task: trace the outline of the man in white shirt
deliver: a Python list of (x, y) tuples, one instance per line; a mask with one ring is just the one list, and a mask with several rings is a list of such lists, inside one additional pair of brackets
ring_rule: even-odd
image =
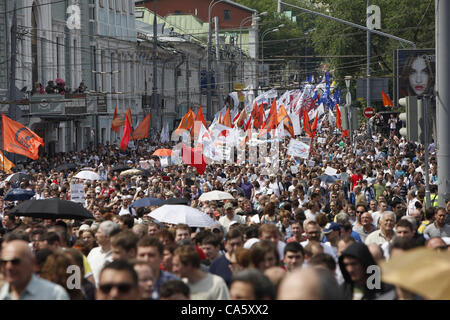
[(185, 281), (189, 287), (190, 291), (190, 296), (192, 300), (229, 300), (230, 298), (228, 288), (222, 277), (203, 271), (200, 267), (200, 255), (194, 247), (190, 245), (184, 245), (175, 250), (173, 258), (173, 272)]
[(229, 229), (231, 222), (235, 221), (240, 224), (245, 224), (246, 220), (245, 217), (238, 215), (234, 213), (234, 208), (232, 203), (228, 202), (229, 203), (226, 203), (224, 207), (225, 211), (225, 215), (223, 216), (219, 219), (219, 223), (223, 226), (227, 234)]
[(321, 232), (320, 227), (315, 221), (307, 221), (306, 223), (305, 230), (308, 240), (301, 242), (301, 244), (304, 248), (309, 242), (310, 241), (316, 241), (320, 243), (324, 250), (324, 253), (328, 254), (333, 257), (337, 262), (338, 260), (337, 253), (335, 251), (328, 242), (326, 243), (320, 242)]
[(274, 174), (271, 174), (269, 177), (269, 188), (273, 190), (274, 194), (278, 197), (276, 198), (280, 197), (280, 188), (277, 182), (276, 177)]
[(113, 236), (121, 231), (120, 225), (115, 223), (111, 221), (103, 221), (100, 225), (96, 233), (96, 240), (99, 246), (92, 249), (87, 257), (88, 262), (92, 270), (94, 278), (96, 285), (98, 285), (99, 277), (101, 271), (106, 263), (112, 261), (112, 257), (111, 238)]

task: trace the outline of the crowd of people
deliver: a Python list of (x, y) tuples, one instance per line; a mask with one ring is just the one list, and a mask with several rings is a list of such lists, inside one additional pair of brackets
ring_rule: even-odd
[[(448, 251), (450, 242), (450, 204), (447, 198), (445, 207), (438, 207), (437, 186), (437, 167), (435, 149), (430, 154), (430, 204), (426, 206), (424, 148), (394, 134), (367, 136), (364, 125), (354, 136), (352, 141), (331, 129), (326, 120), (312, 144), (309, 159), (292, 158), (286, 153), (290, 138), (284, 138), (280, 144), (280, 167), (278, 173), (265, 175), (264, 164), (248, 164), (210, 163), (202, 176), (192, 166), (178, 165), (161, 166), (160, 158), (152, 156), (153, 151), (163, 147), (172, 148), (174, 143), (160, 144), (158, 136), (135, 142), (134, 148), (123, 153), (116, 145), (99, 145), (89, 150), (47, 156), (18, 165), (17, 169), (29, 174), (32, 178), (14, 183), (5, 181), (6, 173), (1, 176), (2, 218), (0, 299), (196, 299), (215, 300), (238, 299), (419, 299), (427, 298), (401, 287), (385, 283), (376, 288), (368, 288), (366, 269), (417, 247), (425, 247), (431, 250)], [(14, 187), (36, 191), (34, 199), (57, 198), (70, 201), (70, 184), (84, 183), (85, 207), (94, 214), (91, 220), (49, 220), (16, 216), (10, 212), (18, 203), (3, 201), (3, 196)], [(207, 228), (190, 227), (184, 224), (170, 225), (154, 220), (148, 214), (158, 206), (134, 208), (132, 202), (146, 197), (163, 199), (184, 198), (191, 207), (201, 210), (216, 222)], [(227, 191), (235, 200), (217, 201), (199, 201), (200, 195), (213, 190)], [(74, 177), (79, 170), (91, 168), (103, 179), (97, 181), (81, 180)], [(140, 168), (145, 162), (150, 175), (129, 176), (120, 174), (124, 168)], [(77, 169), (60, 171), (55, 168), (66, 163), (76, 163)], [(327, 166), (338, 170), (335, 176), (324, 175)], [(78, 270), (81, 274), (79, 281), (73, 276)]]

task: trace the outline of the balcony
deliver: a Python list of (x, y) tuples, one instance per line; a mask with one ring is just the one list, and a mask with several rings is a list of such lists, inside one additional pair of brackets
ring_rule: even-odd
[(47, 116), (55, 117), (62, 116), (79, 116), (81, 115), (86, 116), (87, 114), (86, 99), (86, 94), (68, 94), (64, 95), (56, 94), (45, 94), (41, 95), (37, 94), (38, 95), (33, 95), (30, 99), (30, 110), (29, 115), (32, 116), (46, 117)]

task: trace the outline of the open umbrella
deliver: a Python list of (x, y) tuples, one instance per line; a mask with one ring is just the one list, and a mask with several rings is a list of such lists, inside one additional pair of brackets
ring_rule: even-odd
[(412, 249), (391, 258), (388, 262), (384, 262), (380, 264), (381, 269), (382, 281), (396, 285), (419, 295), (425, 298), (435, 300), (450, 299), (450, 251), (439, 251), (427, 248), (421, 247), (420, 248)]
[(213, 191), (205, 193), (203, 193), (199, 198), (200, 201), (205, 201), (224, 200), (233, 200), (234, 198), (230, 193), (216, 190)]
[(166, 205), (187, 205), (189, 204), (189, 200), (185, 198), (170, 198), (168, 199), (163, 201), (163, 204)]
[(73, 163), (67, 163), (63, 164), (55, 168), (56, 171), (74, 170), (77, 168), (77, 165)]
[(15, 189), (11, 189), (5, 196), (4, 200), (9, 201), (20, 201), (27, 200), (34, 196), (35, 195), (35, 191), (18, 188), (13, 188)]
[(330, 175), (324, 175), (317, 177), (322, 181), (326, 183), (333, 183), (337, 180), (339, 180), (335, 177)]
[(115, 172), (117, 171), (119, 172), (130, 169), (132, 168), (126, 165), (120, 165), (115, 167), (114, 167), (110, 169), (110, 172)]
[(148, 216), (152, 217), (160, 222), (172, 224), (186, 224), (191, 227), (208, 227), (217, 222), (210, 217), (210, 216), (203, 212), (197, 209), (188, 206), (182, 205), (164, 205), (156, 209), (151, 212)]
[(79, 220), (86, 219), (94, 219), (92, 214), (80, 204), (72, 201), (62, 200), (55, 198), (50, 199), (36, 200), (27, 200), (11, 210), (10, 212), (18, 216), (25, 216), (46, 219), (75, 219)]
[(84, 170), (86, 171), (81, 171), (74, 176), (76, 178), (88, 180), (100, 180), (101, 178), (98, 174), (92, 171), (90, 171)]
[(161, 157), (171, 156), (172, 154), (172, 150), (170, 149), (156, 149), (158, 150), (154, 151), (153, 155)]
[(25, 181), (26, 180), (31, 180), (33, 179), (31, 175), (22, 172), (18, 172), (8, 176), (5, 180), (6, 181), (8, 181), (12, 183)]
[(150, 172), (148, 170), (142, 169), (127, 169), (129, 170), (122, 171), (120, 174), (120, 176), (130, 176), (139, 175), (146, 176), (150, 176)]
[(139, 199), (131, 203), (130, 207), (137, 208), (142, 207), (159, 206), (163, 204), (163, 200), (156, 198), (147, 197), (145, 198)]

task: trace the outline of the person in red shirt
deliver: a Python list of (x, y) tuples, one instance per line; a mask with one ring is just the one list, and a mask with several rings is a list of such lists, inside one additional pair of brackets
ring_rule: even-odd
[(353, 192), (354, 187), (357, 185), (360, 180), (363, 180), (362, 171), (359, 167), (357, 170), (356, 168), (356, 174), (353, 174), (350, 179), (350, 180), (352, 184), (352, 189), (351, 189)]

